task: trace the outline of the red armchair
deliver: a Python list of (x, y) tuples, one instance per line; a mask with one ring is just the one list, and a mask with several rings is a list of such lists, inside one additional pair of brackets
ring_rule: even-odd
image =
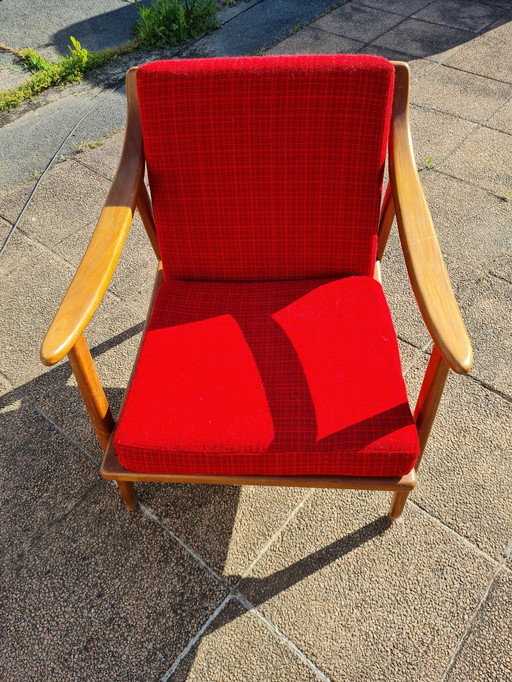
[[(408, 112), (409, 67), (371, 56), (317, 56), (264, 57), (155, 62), (128, 71), (128, 120), (121, 162), (87, 252), (42, 345), (42, 362), (52, 365), (67, 354), (105, 455), (101, 475), (117, 481), (128, 509), (137, 506), (133, 480), (394, 490), (390, 517), (396, 520), (416, 482), (416, 474), (449, 369), (464, 374), (472, 365), (471, 346), (451, 288), (415, 166), (410, 139)], [(137, 207), (159, 261), (154, 292), (136, 365), (116, 427), (82, 333), (107, 287)], [(411, 283), (434, 347), (414, 414), (410, 410), (401, 370), (396, 337), (380, 281), (380, 261), (395, 214)], [(388, 148), (390, 183), (381, 204), (382, 181)], [(151, 200), (143, 181), (147, 166)]]

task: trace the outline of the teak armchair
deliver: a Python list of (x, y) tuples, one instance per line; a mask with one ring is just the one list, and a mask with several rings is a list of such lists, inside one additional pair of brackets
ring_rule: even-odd
[[(67, 355), (104, 454), (101, 474), (116, 481), (129, 510), (137, 506), (134, 481), (300, 486), (394, 491), (389, 517), (397, 520), (417, 480), (416, 475), (450, 368), (463, 375), (472, 365), (472, 348), (441, 255), (413, 156), (409, 123), (409, 66), (370, 56), (309, 56), (234, 58), (156, 62), (127, 72), (128, 119), (121, 160), (91, 242), (41, 347), (42, 362), (50, 366)], [(139, 212), (158, 261), (154, 291), (137, 360), (116, 427), (83, 334), (108, 287), (136, 208)], [(381, 286), (380, 263), (395, 215), (412, 288), (434, 345), (414, 413), (410, 411), (400, 367), (396, 337)], [(380, 202), (386, 154), (389, 161), (389, 186)], [(147, 164), (151, 198), (143, 181)]]

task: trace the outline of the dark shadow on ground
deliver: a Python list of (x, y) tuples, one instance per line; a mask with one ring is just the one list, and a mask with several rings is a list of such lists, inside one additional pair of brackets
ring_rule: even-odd
[[(174, 484), (139, 484), (142, 500), (150, 505), (159, 497), (168, 495), (180, 516), (179, 505), (187, 505), (186, 516), (197, 519), (195, 550), (199, 552), (201, 547), (215, 553), (215, 568), (222, 574), (227, 557), (239, 502), (240, 488), (235, 486), (198, 486)], [(3, 422), (15, 421), (21, 394), (27, 396), (34, 405), (44, 411), (53, 409), (52, 419), (66, 430), (65, 420), (72, 420), (90, 434), (91, 428), (76, 387), (68, 385), (71, 374), (70, 365), (66, 362), (0, 397), (0, 407)], [(386, 517), (376, 520), (268, 577), (263, 579), (251, 578), (240, 583), (241, 593), (249, 596), (253, 605), (257, 606), (338, 559), (362, 544), (383, 533), (390, 524)], [(91, 349), (93, 357), (98, 358), (141, 332), (143, 324), (138, 324)], [(5, 487), (15, 490), (24, 485), (26, 474), (23, 465), (23, 452), (15, 453), (15, 444), (11, 444), (14, 453), (20, 458), (18, 465), (9, 470)], [(19, 527), (20, 556), (29, 549), (32, 542), (30, 520), (25, 518)], [(43, 480), (35, 491), (33, 504), (37, 505), (38, 496), (44, 494), (51, 501), (52, 487), (65, 486), (65, 481)], [(45, 436), (36, 434), (30, 442), (31, 456), (45, 457)], [(122, 399), (123, 389), (113, 388), (105, 390), (116, 411)], [(52, 455), (63, 459), (70, 458), (71, 445)], [(212, 629), (223, 626), (230, 611), (212, 623)], [(229, 576), (225, 579), (231, 586), (240, 581), (240, 576)], [(169, 528), (175, 530), (172, 519), (165, 521)], [(55, 405), (62, 405), (63, 412), (55, 413)], [(99, 460), (99, 451), (93, 451), (90, 455)], [(91, 538), (91, 552), (94, 553), (94, 538)], [(109, 582), (109, 575), (98, 577)], [(193, 657), (187, 657), (187, 665), (191, 664)], [(84, 636), (87, 637), (87, 627), (84, 622)], [(9, 479), (13, 475), (21, 480), (15, 481)], [(108, 494), (117, 495), (113, 488)], [(111, 606), (104, 604), (107, 613)], [(75, 437), (80, 447), (84, 445)], [(16, 511), (15, 502), (11, 514)], [(28, 463), (31, 457), (26, 453)]]
[[(62, 55), (68, 54), (69, 37), (72, 36), (81, 41), (83, 46), (90, 50), (98, 50), (106, 47), (117, 46), (132, 38), (132, 29), (138, 17), (136, 9), (130, 2), (125, 6), (70, 25), (54, 34), (53, 42)], [(495, 22), (490, 15), (489, 23), (480, 30), (472, 31), (454, 28), (454, 23), (447, 16), (447, 22), (453, 25), (434, 24), (424, 21), (425, 30), (424, 41), (419, 33), (414, 35), (415, 52), (411, 59), (418, 59), (432, 56), (463, 44), (511, 20), (510, 12), (502, 7), (489, 6), (488, 11), (495, 14)], [(250, 8), (246, 16), (240, 15), (233, 20), (233, 31), (240, 34), (240, 54), (244, 53), (243, 49), (244, 33), (250, 29), (255, 31)], [(263, 24), (258, 28), (261, 32), (259, 49), (267, 49), (289, 35), (289, 30), (284, 25), (282, 34), (278, 38), (274, 35), (269, 44)], [(215, 55), (204, 53), (202, 46), (198, 46), (196, 55), (193, 48), (187, 51), (187, 57), (206, 57)], [(398, 45), (393, 49), (407, 53), (403, 46)], [(227, 54), (234, 54), (234, 46), (230, 44)], [(429, 26), (435, 27), (435, 34), (427, 30)], [(149, 5), (151, 0), (142, 0), (142, 4)], [(452, 8), (446, 7), (447, 13), (452, 12)], [(253, 11), (260, 12), (257, 6)], [(414, 17), (403, 17), (407, 20)], [(315, 21), (314, 17), (308, 21)], [(364, 36), (359, 39), (364, 40)]]
[[(80, 42), (84, 48), (90, 51), (96, 51), (112, 47), (117, 47), (133, 38), (133, 28), (139, 16), (134, 5), (129, 3), (122, 7), (110, 11), (70, 25), (60, 30), (54, 34), (52, 42), (62, 55), (69, 55), (70, 35)], [(150, 0), (142, 0), (141, 4), (149, 6)]]

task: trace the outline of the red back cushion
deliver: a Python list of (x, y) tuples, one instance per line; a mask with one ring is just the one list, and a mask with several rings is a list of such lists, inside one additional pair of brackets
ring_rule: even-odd
[(163, 61), (146, 64), (136, 71), (145, 153), (164, 274), (177, 279), (242, 281), (294, 279), (351, 275), (372, 275), (375, 258), (377, 226), (392, 100), (394, 69), (386, 59), (370, 56), (323, 55), (319, 56), (275, 56)]

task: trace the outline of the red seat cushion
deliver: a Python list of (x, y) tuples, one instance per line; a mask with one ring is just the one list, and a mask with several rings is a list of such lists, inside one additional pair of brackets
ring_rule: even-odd
[(158, 239), (165, 275), (170, 279), (241, 281), (285, 280), (373, 274), (382, 180), (386, 154), (394, 78), (393, 65), (383, 58), (365, 55), (308, 55), (176, 60), (149, 63), (136, 70), (144, 144)]
[(131, 471), (154, 473), (203, 474), (399, 476), (410, 472), (418, 455), (418, 441), (402, 377), (396, 337), (381, 285), (369, 277), (350, 277), (346, 279), (251, 283), (222, 283), (167, 281), (161, 286), (114, 439), (120, 462)]

